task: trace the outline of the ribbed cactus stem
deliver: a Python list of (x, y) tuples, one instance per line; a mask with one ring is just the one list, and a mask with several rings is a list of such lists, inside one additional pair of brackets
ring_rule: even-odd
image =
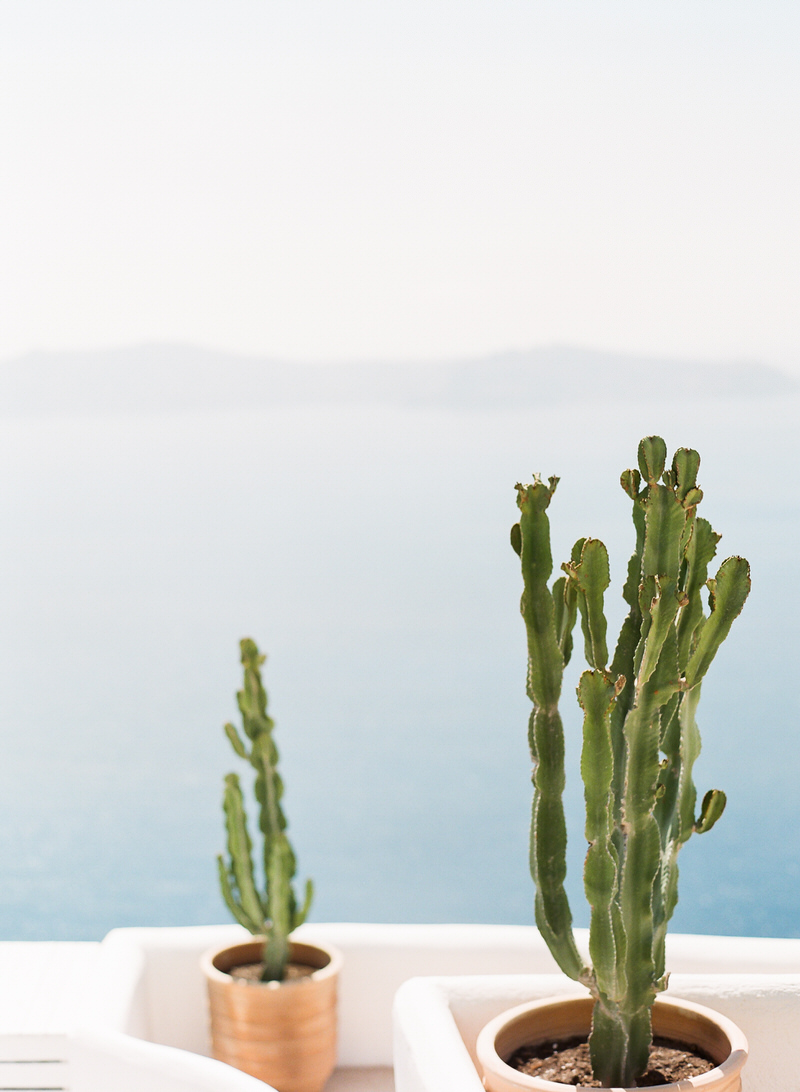
[[(534, 792), (532, 812), (530, 866), (536, 889), (535, 912), (537, 925), (563, 971), (574, 979), (582, 979), (586, 970), (576, 946), (572, 929), (572, 918), (564, 886), (566, 874), (566, 828), (562, 800), (564, 784), (564, 735), (558, 707), (565, 661), (556, 630), (556, 607), (547, 583), (552, 571), (548, 516), (546, 512), (559, 479), (551, 478), (547, 486), (538, 479), (528, 487), (517, 486), (520, 522), (512, 532), (512, 544), (520, 555), (524, 582), (521, 607), (528, 635), (528, 668), (527, 691), (534, 705), (529, 724), (529, 747), (534, 766), (533, 776)], [(574, 625), (575, 615), (567, 603), (558, 607), (560, 619), (570, 614)], [(557, 594), (564, 595), (565, 585), (557, 585)]]
[(283, 786), (278, 770), (278, 752), (272, 735), (274, 722), (267, 712), (267, 696), (262, 683), (260, 669), (265, 659), (251, 639), (243, 639), (240, 643), (244, 682), (237, 696), (244, 734), (250, 744), (249, 749), (232, 723), (225, 724), (225, 731), (237, 755), (249, 761), (255, 771), (254, 791), (259, 810), (259, 830), (262, 841), (263, 892), (259, 893), (243, 796), (238, 777), (232, 773), (226, 777), (224, 807), (227, 836), (227, 858), (217, 858), (222, 896), (236, 920), (254, 934), (264, 936), (262, 981), (279, 981), (284, 978), (289, 957), (289, 936), (306, 918), (313, 895), (312, 881), (307, 880), (303, 907), (298, 909), (292, 881), (296, 871), (296, 859), (285, 832), (286, 820), (281, 805)]
[[(693, 832), (709, 831), (725, 807), (725, 794), (715, 789), (706, 794), (698, 817), (692, 768), (701, 748), (695, 717), (701, 681), (749, 593), (749, 568), (744, 558), (728, 558), (711, 581), (707, 572), (719, 538), (695, 510), (703, 495), (696, 482), (700, 459), (693, 449), (679, 449), (667, 470), (666, 446), (660, 437), (646, 437), (639, 446), (638, 470), (624, 471), (620, 483), (632, 501), (636, 543), (622, 594), (629, 607), (609, 669), (603, 597), (609, 582), (608, 554), (599, 540), (579, 539), (551, 592), (547, 585), (552, 569), (547, 511), (558, 479), (516, 487), (521, 518), (512, 530), (512, 543), (521, 559), (524, 587), (521, 607), (528, 638), (528, 693), (534, 705), (530, 723), (530, 748), (535, 766), (530, 868), (536, 885), (536, 922), (563, 971), (588, 985), (596, 1000), (590, 1046), (594, 1076), (606, 1087), (632, 1087), (647, 1068), (651, 1035), (650, 1014), (656, 994), (666, 986), (664, 954), (667, 925), (677, 903), (677, 852)], [(591, 909), (589, 945), (593, 968), (585, 968), (575, 947), (565, 890), (566, 834), (561, 800), (564, 783), (564, 737), (558, 708), (563, 671), (572, 647), (571, 630), (580, 611), (588, 669), (581, 677), (577, 695), (584, 714), (581, 767), (585, 790), (587, 851), (583, 882)], [(702, 589), (709, 590), (709, 614), (703, 610)]]

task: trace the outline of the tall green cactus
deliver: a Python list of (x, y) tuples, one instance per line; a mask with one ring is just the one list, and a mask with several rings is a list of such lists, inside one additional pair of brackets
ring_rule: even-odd
[[(667, 925), (677, 902), (677, 852), (693, 833), (709, 831), (724, 809), (726, 795), (717, 789), (706, 793), (697, 816), (692, 768), (701, 748), (695, 717), (703, 677), (746, 599), (750, 588), (749, 564), (740, 556), (726, 559), (712, 580), (707, 574), (719, 537), (695, 511), (703, 495), (697, 484), (699, 453), (682, 447), (666, 470), (666, 444), (653, 435), (639, 443), (638, 470), (625, 470), (620, 483), (632, 501), (636, 543), (622, 595), (630, 608), (609, 666), (603, 599), (609, 580), (608, 555), (600, 540), (580, 539), (551, 590), (547, 585), (552, 572), (548, 509), (559, 479), (516, 486), (520, 520), (512, 529), (511, 542), (521, 560), (524, 588), (521, 605), (528, 641), (527, 693), (533, 703), (528, 736), (534, 765), (530, 865), (536, 888), (535, 921), (563, 972), (588, 986), (595, 999), (590, 1048), (594, 1076), (606, 1087), (632, 1087), (646, 1070), (652, 1035), (650, 1013), (657, 993), (666, 987), (665, 944)], [(591, 909), (589, 945), (592, 967), (585, 966), (576, 946), (566, 891), (566, 830), (562, 801), (564, 782), (564, 735), (558, 708), (564, 668), (572, 652), (572, 629), (580, 612), (588, 670), (579, 678), (578, 697), (584, 716), (581, 764), (586, 806), (584, 887)], [(703, 609), (702, 588), (709, 588), (709, 614)]]
[(260, 669), (265, 660), (252, 640), (245, 637), (240, 643), (244, 677), (243, 689), (236, 694), (244, 732), (250, 743), (249, 749), (232, 723), (225, 724), (225, 731), (237, 755), (249, 761), (255, 770), (255, 795), (259, 810), (259, 828), (263, 841), (263, 894), (258, 888), (243, 796), (238, 776), (234, 772), (226, 775), (223, 805), (227, 835), (227, 859), (218, 855), (219, 880), (223, 897), (235, 919), (252, 933), (265, 938), (261, 981), (279, 981), (284, 978), (289, 957), (289, 934), (306, 919), (313, 896), (313, 883), (307, 879), (303, 907), (298, 907), (292, 883), (296, 870), (296, 860), (285, 831), (287, 823), (281, 807), (283, 785), (277, 769), (278, 753), (272, 736), (274, 722), (267, 712), (267, 696), (262, 683)]

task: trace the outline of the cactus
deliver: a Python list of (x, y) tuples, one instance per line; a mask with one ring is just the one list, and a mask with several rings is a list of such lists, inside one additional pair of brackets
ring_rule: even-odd
[(267, 712), (267, 696), (262, 683), (260, 669), (265, 659), (251, 639), (245, 638), (240, 643), (244, 677), (243, 688), (237, 695), (244, 733), (250, 744), (249, 748), (232, 723), (226, 723), (224, 730), (238, 756), (249, 761), (255, 770), (255, 795), (259, 810), (259, 828), (263, 842), (263, 893), (259, 892), (253, 861), (253, 851), (240, 781), (235, 772), (226, 775), (223, 804), (227, 837), (227, 861), (221, 854), (217, 858), (222, 895), (234, 918), (253, 934), (265, 937), (261, 981), (282, 981), (289, 959), (289, 934), (306, 919), (313, 896), (313, 883), (307, 879), (303, 906), (298, 906), (292, 882), (296, 871), (295, 856), (286, 834), (286, 821), (281, 805), (283, 785), (277, 769), (278, 754), (273, 738), (274, 722)]
[[(594, 1076), (605, 1087), (633, 1087), (647, 1068), (651, 1038), (651, 1009), (658, 992), (666, 988), (665, 943), (667, 926), (677, 903), (677, 852), (693, 833), (708, 832), (725, 809), (725, 794), (716, 789), (706, 793), (697, 815), (692, 769), (701, 747), (695, 717), (703, 676), (745, 602), (750, 586), (749, 564), (741, 557), (728, 557), (712, 580), (707, 572), (720, 538), (696, 511), (703, 494), (697, 486), (698, 452), (679, 448), (667, 470), (665, 441), (652, 435), (640, 441), (637, 470), (624, 471), (620, 483), (632, 501), (636, 542), (622, 593), (629, 609), (609, 665), (603, 599), (609, 580), (608, 553), (600, 540), (580, 539), (551, 589), (547, 586), (552, 570), (548, 510), (559, 479), (516, 486), (521, 521), (512, 528), (511, 543), (520, 557), (524, 587), (521, 605), (528, 642), (527, 692), (534, 705), (528, 729), (534, 784), (530, 852), (537, 925), (563, 972), (588, 987), (595, 1000), (589, 1045)], [(572, 631), (579, 613), (588, 668), (581, 676), (577, 695), (584, 716), (581, 764), (586, 806), (584, 888), (591, 909), (589, 943), (592, 968), (586, 966), (576, 947), (566, 892), (566, 829), (562, 801), (564, 782), (564, 735), (558, 708), (563, 672), (572, 652)], [(709, 613), (703, 611), (703, 586), (709, 591)]]

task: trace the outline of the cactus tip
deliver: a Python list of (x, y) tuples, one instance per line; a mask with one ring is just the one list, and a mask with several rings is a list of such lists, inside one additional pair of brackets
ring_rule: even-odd
[(665, 441), (659, 436), (654, 435), (643, 438), (640, 442), (638, 450), (638, 463), (642, 477), (647, 481), (649, 485), (654, 486), (662, 476), (665, 467), (667, 452)]
[(241, 659), (241, 663), (246, 666), (250, 666), (259, 667), (265, 663), (266, 655), (260, 653), (256, 644), (251, 638), (242, 638), (240, 641)]

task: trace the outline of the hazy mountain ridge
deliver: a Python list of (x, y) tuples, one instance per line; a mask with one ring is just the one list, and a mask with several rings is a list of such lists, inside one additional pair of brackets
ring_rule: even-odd
[(7, 417), (225, 411), (285, 404), (393, 404), (475, 409), (500, 409), (568, 401), (612, 401), (657, 396), (666, 400), (754, 398), (796, 393), (800, 384), (777, 368), (753, 362), (717, 363), (629, 355), (560, 346), (425, 363), (371, 362), (320, 364), (254, 358), (178, 345), (144, 345), (136, 347), (82, 352), (36, 352), (0, 364), (0, 416)]

